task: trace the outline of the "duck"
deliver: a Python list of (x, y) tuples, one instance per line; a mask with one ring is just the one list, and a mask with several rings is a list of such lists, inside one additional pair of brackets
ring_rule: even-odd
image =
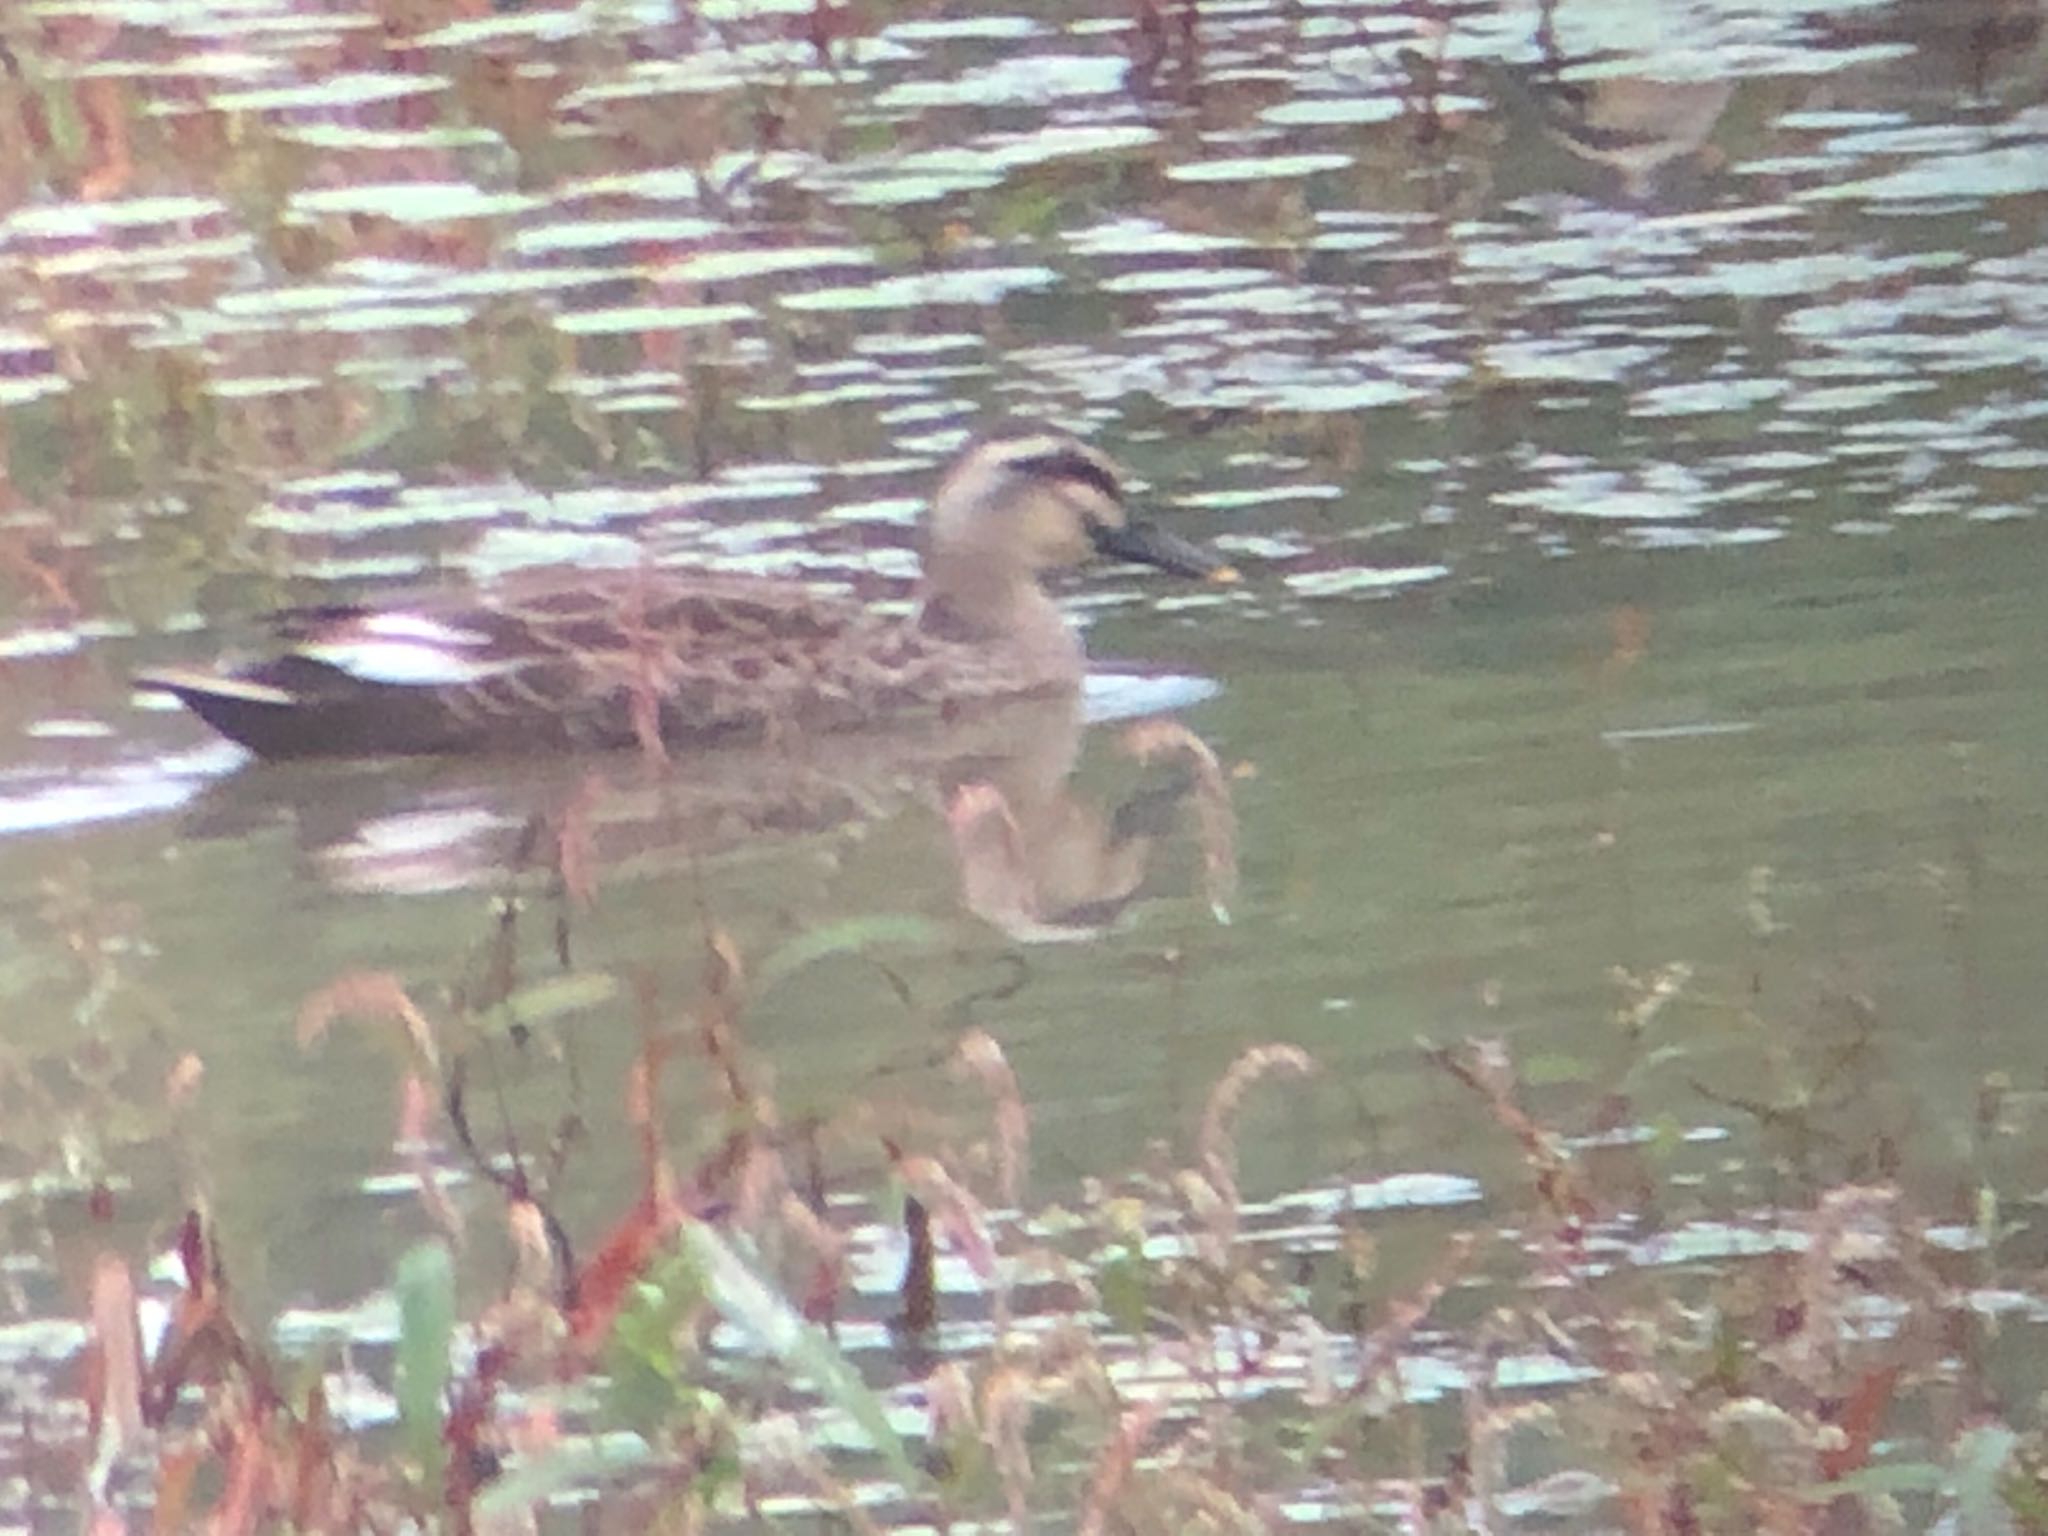
[(145, 670), (133, 678), (138, 691), (168, 695), (260, 759), (473, 756), (638, 749), (658, 756), (728, 744), (807, 739), (919, 718), (946, 720), (1011, 699), (1077, 694), (1087, 665), (1080, 638), (1044, 584), (1050, 574), (1098, 557), (1146, 564), (1185, 577), (1231, 582), (1237, 574), (1212, 552), (1131, 512), (1120, 468), (1101, 450), (1062, 430), (1023, 424), (973, 438), (942, 473), (922, 521), (921, 574), (911, 612), (894, 616), (791, 579), (643, 566), (609, 572), (534, 573), (478, 593), (435, 593), (386, 604), (326, 603), (272, 614), (273, 646), (257, 659)]

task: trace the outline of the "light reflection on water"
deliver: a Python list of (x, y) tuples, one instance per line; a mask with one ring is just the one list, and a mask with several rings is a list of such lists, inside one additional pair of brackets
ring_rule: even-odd
[[(911, 1001), (853, 962), (792, 984), (755, 1027), (793, 1102), (930, 1089), (913, 1064), (962, 1021), (998, 1034), (1033, 1094), (1047, 1180), (1117, 1164), (1188, 1130), (1213, 1079), (1248, 1041), (1298, 1039), (1325, 1068), (1282, 1112), (1252, 1108), (1247, 1169), (1269, 1185), (1403, 1167), (1492, 1177), (1515, 1160), (1415, 1058), (1416, 1036), (1506, 1035), (1547, 1112), (1725, 1123), (1731, 1143), (1674, 1154), (1711, 1203), (1886, 1167), (1892, 1138), (1948, 1171), (1983, 1074), (2039, 1075), (2041, 642), (2048, 282), (2038, 203), (2048, 183), (2039, 13), (1972, 5), (1996, 46), (1977, 47), (1934, 6), (1559, 6), (1547, 40), (1531, 7), (1470, 7), (1439, 33), (1409, 13), (1240, 5), (1205, 26), (1200, 61), (1148, 60), (1122, 12), (904, 19), (818, 50), (769, 10), (597, 4), (438, 22), (389, 40), (364, 16), (189, 3), (72, 34), (92, 7), (42, 6), (25, 38), (53, 103), (89, 78), (116, 83), (112, 128), (39, 149), (0, 139), (0, 406), (9, 460), (0, 724), (15, 743), (0, 806), (15, 945), (50, 942), (36, 893), (85, 861), (97, 900), (133, 914), (141, 984), (207, 1055), (221, 1206), (277, 1295), (370, 1284), (386, 1255), (299, 1265), (389, 1143), (388, 1065), (357, 1038), (309, 1064), (288, 1041), (297, 1000), (338, 972), (376, 966), (436, 988), (465, 977), (500, 854), (426, 880), (420, 851), (523, 822), (448, 800), (355, 845), (316, 826), (338, 789), (232, 804), (231, 835), (197, 836), (188, 805), (221, 761), (183, 718), (132, 708), (131, 666), (206, 655), (273, 604), (568, 561), (790, 571), (900, 602), (929, 469), (977, 421), (1015, 411), (1088, 428), (1148, 482), (1147, 500), (1245, 565), (1241, 589), (1187, 595), (1112, 577), (1075, 589), (1095, 650), (1223, 685), (1167, 699), (1236, 772), (1245, 888), (1219, 929), (1182, 845), (1118, 931), (1086, 949), (1027, 952), (1021, 990), (993, 996), (1007, 942), (965, 921), (891, 972)], [(959, 917), (940, 817), (617, 884), (578, 932), (590, 964), (672, 955), (708, 913), (755, 951), (864, 911)], [(74, 1025), (66, 993), (39, 971), (15, 1032), (53, 1049)], [(1617, 1022), (1634, 986), (1682, 962), (1695, 979), (1642, 1033)], [(1810, 1089), (1820, 1148), (1786, 1146), (1757, 1106)], [(356, 883), (334, 877), (333, 848), (367, 848)], [(1751, 1080), (1761, 1039), (1783, 1078)]]

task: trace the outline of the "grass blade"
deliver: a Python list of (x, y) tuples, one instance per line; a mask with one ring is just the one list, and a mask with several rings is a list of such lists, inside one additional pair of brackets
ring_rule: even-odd
[(756, 976), (758, 991), (763, 994), (794, 973), (822, 959), (843, 954), (859, 954), (879, 946), (928, 947), (936, 943), (944, 930), (931, 920), (911, 914), (881, 914), (841, 920), (797, 935), (768, 955)]
[(823, 1400), (858, 1425), (901, 1486), (914, 1491), (922, 1481), (899, 1436), (891, 1426), (882, 1402), (821, 1329), (807, 1321), (755, 1271), (709, 1224), (691, 1220), (681, 1231), (685, 1251), (699, 1270), (706, 1293), (724, 1318), (749, 1332), (782, 1366), (807, 1379)]
[(616, 1432), (600, 1436), (561, 1443), (530, 1459), (524, 1459), (504, 1476), (491, 1483), (477, 1499), (477, 1513), (487, 1520), (524, 1512), (562, 1492), (596, 1487), (610, 1478), (648, 1466), (655, 1457), (639, 1434)]
[(417, 1245), (399, 1260), (396, 1282), (401, 1324), (397, 1350), (395, 1387), (405, 1445), (430, 1482), (438, 1482), (443, 1469), (443, 1402), (449, 1374), (449, 1351), (455, 1324), (455, 1290), (452, 1260), (446, 1247), (436, 1241)]

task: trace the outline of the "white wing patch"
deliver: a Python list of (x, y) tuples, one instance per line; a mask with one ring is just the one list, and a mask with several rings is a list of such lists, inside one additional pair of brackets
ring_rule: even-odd
[(457, 686), (481, 682), (517, 669), (522, 663), (516, 659), (478, 660), (426, 639), (367, 637), (311, 643), (296, 647), (299, 655), (324, 663), (362, 681), (401, 686)]
[(363, 614), (327, 637), (298, 645), (296, 652), (362, 681), (395, 686), (440, 687), (478, 683), (516, 669), (521, 663), (503, 657), (487, 660), (462, 653), (491, 645), (490, 635), (414, 612), (391, 611)]
[(460, 648), (488, 646), (491, 636), (477, 631), (458, 627), (417, 613), (395, 611), (366, 614), (350, 625), (352, 631), (373, 639), (416, 642), (424, 645)]

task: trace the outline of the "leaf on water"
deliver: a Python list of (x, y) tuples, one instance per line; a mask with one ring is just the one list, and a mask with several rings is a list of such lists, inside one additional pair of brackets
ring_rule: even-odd
[(491, 1009), (486, 1016), (486, 1023), (495, 1028), (532, 1027), (605, 1004), (614, 998), (619, 990), (615, 976), (605, 972), (585, 972), (557, 977), (519, 989)]
[(430, 1481), (437, 1482), (441, 1473), (443, 1404), (449, 1372), (449, 1350), (455, 1323), (455, 1287), (452, 1261), (446, 1245), (428, 1241), (412, 1248), (399, 1261), (396, 1279), (401, 1324), (396, 1356), (395, 1392), (407, 1447)]
[(882, 945), (927, 946), (937, 943), (942, 931), (936, 922), (910, 914), (883, 914), (848, 919), (800, 934), (771, 953), (758, 970), (757, 989), (763, 994), (804, 967), (831, 956), (862, 953)]
[(922, 1479), (890, 1422), (880, 1398), (868, 1387), (823, 1330), (803, 1319), (709, 1224), (691, 1220), (682, 1229), (683, 1247), (702, 1275), (706, 1292), (724, 1318), (745, 1330), (784, 1366), (805, 1378), (824, 1401), (851, 1419), (865, 1434), (899, 1484), (908, 1491), (922, 1487)]

